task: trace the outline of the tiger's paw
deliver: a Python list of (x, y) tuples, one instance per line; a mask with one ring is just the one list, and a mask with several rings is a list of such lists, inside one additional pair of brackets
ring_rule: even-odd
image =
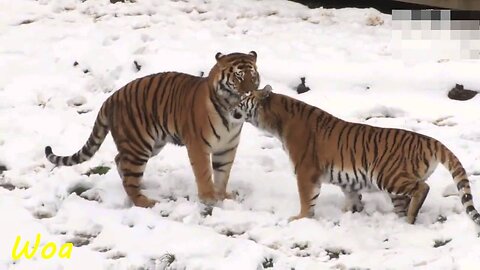
[(217, 202), (217, 198), (213, 192), (209, 192), (205, 193), (199, 193), (198, 195), (200, 202), (201, 202), (206, 205), (210, 205), (209, 206), (213, 205)]
[(237, 197), (238, 193), (236, 192), (221, 192), (217, 193), (217, 199), (219, 200), (223, 200), (228, 199), (233, 200)]
[(299, 215), (293, 216), (288, 219), (288, 222), (292, 222), (292, 221), (304, 218), (312, 218), (314, 214), (313, 213), (309, 213), (305, 214), (300, 213)]
[(151, 208), (157, 203), (157, 201), (150, 199), (143, 195), (139, 195), (135, 200), (133, 200), (134, 205), (138, 207)]
[(412, 225), (415, 224), (416, 220), (416, 216), (408, 216), (407, 214), (406, 219), (407, 223), (412, 224)]

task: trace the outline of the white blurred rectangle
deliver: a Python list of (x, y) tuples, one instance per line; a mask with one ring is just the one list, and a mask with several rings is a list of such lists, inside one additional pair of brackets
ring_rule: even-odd
[(480, 14), (475, 12), (449, 11), (451, 10), (392, 10), (392, 49), (394, 57), (407, 60), (413, 58), (418, 60), (475, 59), (480, 59)]

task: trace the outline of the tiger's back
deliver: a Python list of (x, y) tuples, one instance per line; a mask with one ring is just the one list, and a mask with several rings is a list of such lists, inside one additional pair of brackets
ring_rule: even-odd
[[(208, 93), (206, 78), (197, 77), (187, 74), (172, 72), (165, 72), (137, 79), (131, 82), (107, 99), (104, 105), (110, 116), (117, 119), (110, 119), (112, 136), (116, 139), (117, 147), (122, 148), (123, 136), (135, 141), (134, 145), (139, 147), (138, 151), (144, 150), (153, 151), (153, 144), (172, 143), (182, 146), (189, 140), (194, 139), (192, 130), (203, 129), (202, 122), (197, 120), (206, 113), (205, 106)], [(132, 130), (125, 129), (124, 126), (131, 126)], [(209, 131), (205, 132), (207, 137), (210, 137)], [(188, 122), (190, 125), (183, 124)]]
[(344, 121), (318, 108), (284, 95), (272, 93), (268, 89), (256, 91), (249, 97), (244, 98), (238, 108), (246, 119), (254, 125), (275, 135), (282, 141), (293, 163), (297, 177), (301, 204), (301, 210), (297, 218), (313, 215), (313, 207), (319, 194), (321, 181), (339, 185), (346, 196), (345, 210), (362, 211), (363, 205), (359, 192), (365, 190), (383, 190), (388, 192), (394, 205), (395, 212), (401, 216), (406, 215), (409, 223), (414, 223), (419, 210), (428, 194), (429, 187), (425, 182), (440, 162), (450, 171), (460, 193), (461, 200), (468, 214), (474, 222), (480, 225), (480, 215), (474, 207), (468, 178), (462, 165), (454, 154), (440, 142), (428, 136), (401, 129), (375, 127), (369, 125)]

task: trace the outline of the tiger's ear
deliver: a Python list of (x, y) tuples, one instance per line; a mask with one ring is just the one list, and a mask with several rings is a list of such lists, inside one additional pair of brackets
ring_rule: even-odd
[(215, 56), (216, 60), (218, 61), (225, 56), (225, 55), (220, 52), (217, 52)]
[(255, 91), (256, 97), (261, 101), (265, 100), (272, 92), (272, 87), (270, 85), (266, 85), (264, 88), (259, 90)]
[(254, 58), (256, 62), (257, 57), (257, 53), (254, 51), (250, 51), (249, 54), (250, 56), (254, 57)]
[(268, 94), (272, 92), (272, 90), (273, 90), (271, 86), (267, 84), (268, 85), (264, 85), (266, 86), (261, 90), (267, 92)]

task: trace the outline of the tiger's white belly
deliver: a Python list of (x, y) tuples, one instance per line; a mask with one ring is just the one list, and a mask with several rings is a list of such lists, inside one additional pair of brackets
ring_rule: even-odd
[(380, 190), (377, 185), (375, 179), (371, 179), (368, 173), (362, 172), (358, 169), (356, 173), (352, 171), (348, 171), (337, 168), (333, 168), (332, 170), (328, 170), (321, 178), (322, 183), (328, 183), (336, 185), (340, 187), (344, 190), (348, 192), (375, 192)]

